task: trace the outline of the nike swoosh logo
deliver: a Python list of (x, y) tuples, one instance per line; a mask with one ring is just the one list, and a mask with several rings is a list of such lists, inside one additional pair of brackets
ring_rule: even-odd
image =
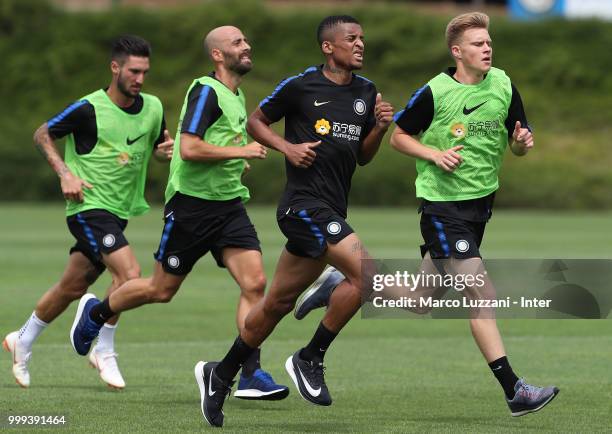
[(315, 397), (319, 396), (321, 391), (321, 387), (315, 390), (310, 385), (303, 375), (298, 365), (298, 371), (303, 382), (309, 394)]
[(314, 106), (317, 107), (324, 105), (331, 102), (332, 101), (329, 101), (319, 102), (315, 100), (314, 102)]
[(132, 140), (128, 137), (127, 136), (126, 141), (127, 145), (131, 145), (137, 141), (145, 135), (147, 133), (145, 133)]
[(468, 109), (464, 104), (463, 113), (464, 115), (468, 115), (470, 114), (479, 108), (487, 102), (486, 100), (485, 102)]
[(216, 392), (211, 389), (212, 381), (212, 375), (213, 373), (212, 368), (210, 374), (209, 383), (208, 392), (209, 396), (213, 396)]
[(498, 370), (502, 368), (502, 366), (498, 366), (498, 367), (491, 369), (494, 371)]

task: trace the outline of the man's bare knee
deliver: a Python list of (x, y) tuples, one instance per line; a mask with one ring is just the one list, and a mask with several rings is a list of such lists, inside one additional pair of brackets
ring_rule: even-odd
[(150, 302), (157, 303), (167, 303), (171, 301), (179, 288), (161, 284), (157, 284), (157, 285), (150, 281), (149, 286), (147, 291), (149, 298)]
[(118, 287), (122, 285), (126, 282), (130, 280), (136, 279), (141, 277), (141, 270), (139, 265), (135, 265), (125, 269), (120, 272), (113, 275), (113, 282), (115, 287)]
[(242, 295), (251, 301), (255, 302), (261, 299), (264, 295), (265, 289), (267, 282), (265, 275), (262, 273), (249, 279), (243, 283), (241, 289)]
[(172, 299), (176, 293), (176, 291), (166, 290), (162, 290), (154, 293), (153, 297), (153, 301), (156, 303), (169, 303)]

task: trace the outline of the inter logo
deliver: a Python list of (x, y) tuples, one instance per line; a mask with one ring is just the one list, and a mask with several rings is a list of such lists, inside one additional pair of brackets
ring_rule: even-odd
[(330, 222), (327, 226), (327, 232), (332, 235), (336, 235), (336, 234), (340, 233), (341, 229), (341, 225), (337, 222)]
[(169, 256), (167, 260), (168, 266), (175, 269), (179, 267), (180, 263), (180, 261), (178, 257), (176, 256)]
[(315, 125), (315, 131), (319, 134), (321, 135), (325, 135), (329, 134), (331, 127), (330, 123), (325, 119), (323, 118), (319, 120), (318, 120)]
[(353, 106), (355, 113), (359, 115), (363, 115), (366, 111), (366, 106), (365, 102), (361, 99), (356, 99), (354, 102)]
[(469, 242), (465, 240), (461, 239), (463, 240), (458, 240), (455, 245), (456, 250), (461, 253), (464, 253), (468, 251), (470, 247)]
[(107, 247), (111, 247), (115, 244), (116, 240), (113, 234), (108, 234), (104, 236), (102, 241), (104, 246)]

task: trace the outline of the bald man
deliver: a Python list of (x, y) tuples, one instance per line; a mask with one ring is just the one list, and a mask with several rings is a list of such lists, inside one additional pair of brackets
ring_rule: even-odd
[[(150, 303), (165, 303), (171, 300), (197, 261), (210, 251), (219, 267), (226, 268), (240, 288), (240, 292), (236, 320), (238, 331), (242, 330), (249, 310), (263, 298), (266, 283), (259, 240), (256, 231), (247, 214), (244, 204), (249, 198), (249, 190), (240, 181), (249, 159), (265, 159), (266, 148), (256, 142), (247, 143), (245, 97), (239, 87), (243, 76), (252, 69), (251, 48), (246, 38), (237, 27), (223, 26), (213, 30), (205, 37), (204, 47), (214, 66), (214, 71), (208, 75), (195, 79), (187, 91), (180, 117), (181, 130), (177, 132), (165, 197), (164, 226), (158, 250), (154, 255), (156, 261), (153, 277), (131, 280), (101, 302), (92, 294), (87, 294), (81, 298), (71, 333), (74, 348), (81, 355), (87, 354), (93, 340), (104, 323), (118, 313)], [(277, 385), (269, 374), (261, 369), (259, 361), (260, 353), (259, 349), (243, 364), (239, 385), (234, 396), (245, 399), (278, 400), (285, 398), (289, 392), (287, 386)]]

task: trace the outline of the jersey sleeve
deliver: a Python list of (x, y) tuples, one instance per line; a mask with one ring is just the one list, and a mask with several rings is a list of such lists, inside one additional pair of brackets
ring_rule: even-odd
[(292, 111), (293, 103), (298, 100), (298, 93), (297, 89), (298, 85), (296, 77), (290, 77), (280, 82), (273, 92), (260, 103), (259, 107), (266, 117), (272, 122), (276, 122)]
[(516, 121), (520, 121), (523, 128), (528, 128), (531, 132), (531, 127), (528, 122), (524, 109), (521, 97), (516, 87), (512, 83), (512, 95), (507, 117), (505, 121), (505, 125), (508, 131), (508, 136), (512, 137), (513, 132)]
[(161, 122), (159, 135), (154, 144), (154, 149), (156, 149), (160, 143), (164, 142), (165, 137), (164, 134), (166, 127), (165, 115), (163, 113)]
[(93, 135), (96, 131), (95, 112), (93, 105), (86, 100), (80, 100), (70, 105), (47, 121), (48, 131), (52, 138), (61, 138), (69, 134), (77, 132), (87, 134), (93, 128)]
[(409, 100), (405, 108), (394, 115), (394, 121), (402, 130), (411, 135), (417, 135), (427, 130), (433, 121), (434, 109), (433, 95), (429, 85), (425, 85), (416, 91)]
[(204, 137), (206, 130), (220, 118), (223, 112), (219, 106), (216, 92), (213, 88), (207, 85), (198, 84), (192, 88), (189, 94), (186, 111), (181, 126), (181, 133), (186, 133), (195, 135), (202, 138)]
[(370, 104), (371, 110), (369, 110), (367, 119), (366, 120), (364, 128), (364, 132), (363, 137), (367, 137), (376, 124), (375, 110), (377, 91), (376, 86), (372, 85), (373, 89)]

